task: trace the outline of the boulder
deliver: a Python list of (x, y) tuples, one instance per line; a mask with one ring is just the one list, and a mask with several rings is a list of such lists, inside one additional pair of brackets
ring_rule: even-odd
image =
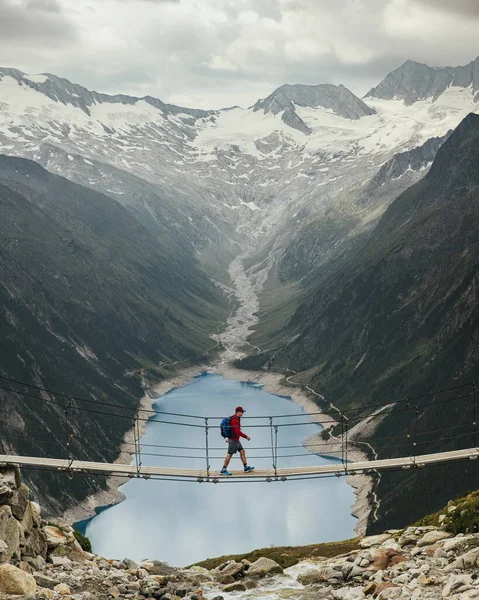
[(0, 482), (0, 503), (4, 503), (8, 501), (8, 499), (12, 496), (14, 492), (9, 486), (2, 482)]
[(359, 543), (360, 548), (369, 548), (380, 545), (384, 542), (388, 541), (392, 537), (386, 533), (384, 534), (370, 536), (363, 538)]
[(417, 546), (420, 547), (427, 546), (452, 537), (452, 534), (444, 531), (438, 530), (428, 532), (417, 542)]
[(7, 504), (11, 507), (12, 513), (16, 519), (21, 521), (23, 518), (26, 510), (29, 503), (30, 491), (26, 485), (22, 483), (18, 489), (16, 489), (12, 496), (8, 499)]
[(461, 570), (475, 568), (477, 562), (479, 558), (479, 548), (475, 548), (470, 550), (466, 553), (458, 557), (454, 563), (454, 567)]
[(2, 469), (0, 477), (2, 484), (7, 485), (13, 492), (20, 487), (22, 483), (22, 478), (20, 468), (15, 466), (9, 466)]
[(220, 572), (216, 577), (216, 581), (221, 584), (224, 585), (234, 583), (235, 580), (234, 580), (233, 576), (229, 575), (224, 575), (224, 574)]
[(53, 589), (60, 583), (56, 580), (51, 578), (40, 573), (35, 573), (34, 578), (38, 586), (45, 588)]
[(31, 594), (35, 594), (37, 587), (35, 580), (31, 575), (12, 565), (8, 564), (0, 565), (0, 593), (7, 594), (22, 595)]
[(280, 573), (283, 573), (283, 569), (278, 563), (271, 559), (262, 557), (256, 561), (251, 564), (248, 569), (248, 576), (253, 578), (258, 577), (262, 577)]
[(244, 565), (242, 563), (238, 563), (233, 561), (223, 568), (220, 572), (222, 576), (230, 576), (235, 579), (239, 576), (243, 574), (244, 569)]
[(324, 567), (320, 569), (312, 569), (305, 572), (301, 574), (297, 577), (297, 581), (303, 585), (313, 585), (326, 582), (335, 583), (340, 583), (343, 579), (343, 573), (331, 567)]
[(46, 525), (48, 526), (43, 527), (43, 532), (46, 538), (47, 543), (49, 548), (55, 548), (60, 545), (66, 545), (68, 542), (67, 537), (59, 527), (50, 525)]
[(46, 538), (41, 529), (35, 527), (29, 532), (25, 533), (24, 544), (22, 550), (22, 557), (41, 557), (46, 560), (48, 548)]
[(18, 558), (20, 543), (23, 539), (23, 534), (20, 523), (13, 517), (10, 506), (4, 505), (0, 505), (0, 539), (6, 544), (1, 546), (5, 549), (0, 554), (0, 562), (8, 562), (15, 556)]
[(76, 541), (66, 544), (62, 544), (57, 546), (50, 552), (50, 556), (63, 556), (67, 557), (74, 562), (84, 562), (89, 560), (89, 555), (83, 551), (79, 543), (75, 540)]
[(122, 562), (125, 567), (125, 569), (132, 570), (138, 570), (138, 564), (134, 561), (130, 559), (127, 558), (122, 560)]
[(57, 556), (50, 556), (49, 559), (53, 566), (58, 567), (63, 567), (71, 564), (72, 561), (67, 557)]
[(372, 558), (373, 560), (372, 565), (369, 566), (369, 570), (375, 571), (384, 570), (391, 566), (393, 566), (407, 561), (407, 558), (403, 554), (392, 549), (377, 548), (371, 551)]
[(472, 581), (472, 577), (469, 575), (451, 575), (447, 581), (446, 585), (442, 588), (442, 598), (448, 598), (452, 594), (456, 592), (460, 587), (471, 585)]
[(447, 552), (451, 551), (457, 554), (460, 553), (464, 553), (467, 549), (479, 546), (479, 534), (473, 534), (471, 535), (463, 536), (451, 538), (446, 540), (443, 544), (443, 547), (446, 553)]
[(223, 587), (223, 591), (226, 592), (242, 591), (246, 591), (246, 587), (244, 583), (242, 582), (235, 582), (230, 584)]

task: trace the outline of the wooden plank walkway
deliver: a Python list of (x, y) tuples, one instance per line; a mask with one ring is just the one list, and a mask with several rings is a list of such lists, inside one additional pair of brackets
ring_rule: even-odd
[(154, 466), (142, 466), (72, 460), (30, 457), (11, 455), (0, 455), (0, 466), (12, 465), (29, 468), (40, 468), (77, 473), (84, 473), (126, 476), (130, 477), (183, 479), (194, 481), (215, 481), (236, 479), (247, 480), (286, 480), (304, 477), (333, 475), (341, 476), (347, 474), (360, 474), (372, 471), (386, 471), (392, 469), (403, 469), (420, 468), (430, 465), (462, 460), (474, 460), (479, 458), (479, 447), (453, 451), (422, 455), (415, 457), (406, 457), (358, 462), (339, 463), (313, 466), (303, 466), (294, 468), (259, 469), (247, 474), (242, 471), (232, 471), (232, 477), (221, 476), (218, 470), (208, 472), (204, 469), (178, 469)]

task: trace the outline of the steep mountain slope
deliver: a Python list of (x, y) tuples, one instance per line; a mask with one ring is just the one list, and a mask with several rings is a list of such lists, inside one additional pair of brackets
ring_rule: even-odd
[[(110, 198), (51, 174), (31, 161), (1, 156), (0, 161), (1, 243), (0, 254), (0, 317), (3, 329), (0, 342), (1, 374), (73, 395), (99, 401), (106, 400), (135, 410), (142, 392), (140, 382), (152, 373), (155, 378), (162, 377), (157, 363), (186, 359), (195, 361), (215, 344), (208, 336), (227, 315), (226, 303), (220, 291), (202, 272), (193, 254), (180, 238), (163, 240), (134, 218), (129, 211)], [(65, 456), (64, 408), (46, 404), (2, 390), (0, 437), (5, 450), (27, 454), (38, 453), (38, 440), (49, 440), (49, 448), (54, 455)], [(96, 414), (79, 417), (73, 420), (75, 451), (92, 460), (116, 459), (123, 434), (132, 426), (131, 420)], [(52, 511), (84, 497), (99, 485), (93, 480), (75, 480), (67, 487), (56, 476), (43, 474), (49, 481), (45, 500)]]
[(371, 90), (367, 96), (384, 99), (399, 99), (404, 100), (406, 105), (410, 105), (417, 101), (430, 99), (435, 101), (450, 88), (470, 89), (475, 96), (474, 101), (479, 102), (479, 57), (467, 65), (458, 67), (433, 68), (427, 65), (408, 60), (400, 67), (387, 76), (379, 85)]
[[(336, 405), (346, 410), (371, 404), (393, 402), (428, 391), (474, 380), (479, 368), (479, 316), (477, 312), (479, 277), (479, 116), (470, 114), (442, 146), (428, 174), (394, 201), (362, 245), (336, 262), (334, 270), (327, 266), (308, 281), (309, 294), (292, 317), (284, 333), (290, 342), (275, 353), (275, 364), (304, 372), (303, 377)], [(398, 475), (381, 479), (379, 491), (383, 500), (375, 528), (405, 524), (405, 506), (414, 519), (457, 492), (464, 491), (478, 474), (477, 469), (456, 470), (443, 467), (439, 478), (435, 470), (421, 472), (421, 484), (432, 492), (426, 498), (417, 489), (418, 475)], [(440, 430), (453, 422), (457, 425), (471, 421), (470, 403), (446, 404), (421, 412), (421, 422), (427, 423), (428, 430)], [(375, 435), (380, 441), (388, 436), (406, 434), (406, 421), (399, 422), (393, 415), (384, 420)], [(421, 438), (427, 443), (427, 451), (465, 446), (471, 439), (447, 441), (437, 436)], [(379, 442), (377, 449), (380, 456), (408, 452), (404, 448), (392, 449)], [(262, 360), (272, 356), (266, 352)], [(400, 501), (408, 496), (407, 504)]]

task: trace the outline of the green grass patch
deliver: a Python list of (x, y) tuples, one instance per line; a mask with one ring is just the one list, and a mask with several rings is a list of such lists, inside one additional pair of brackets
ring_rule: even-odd
[(475, 533), (479, 531), (479, 490), (468, 494), (451, 502), (441, 510), (420, 520), (416, 525), (437, 526), (441, 526), (447, 531), (455, 535), (462, 533)]
[(241, 561), (243, 558), (253, 562), (262, 557), (272, 559), (285, 568), (295, 565), (302, 560), (309, 559), (330, 558), (359, 549), (359, 538), (349, 540), (293, 547), (272, 547), (255, 550), (249, 553), (234, 555), (227, 555), (215, 558), (207, 559), (195, 564), (207, 569), (212, 569), (229, 560)]
[(76, 530), (74, 530), (74, 534), (75, 538), (78, 542), (83, 550), (86, 552), (92, 553), (92, 547), (91, 542), (88, 537), (84, 536), (83, 534)]

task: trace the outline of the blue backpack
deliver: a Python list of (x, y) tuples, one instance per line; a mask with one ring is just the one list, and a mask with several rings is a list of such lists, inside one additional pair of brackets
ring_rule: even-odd
[(223, 438), (230, 438), (232, 434), (231, 419), (233, 418), (230, 416), (231, 417), (226, 417), (221, 421), (220, 426), (220, 431)]

